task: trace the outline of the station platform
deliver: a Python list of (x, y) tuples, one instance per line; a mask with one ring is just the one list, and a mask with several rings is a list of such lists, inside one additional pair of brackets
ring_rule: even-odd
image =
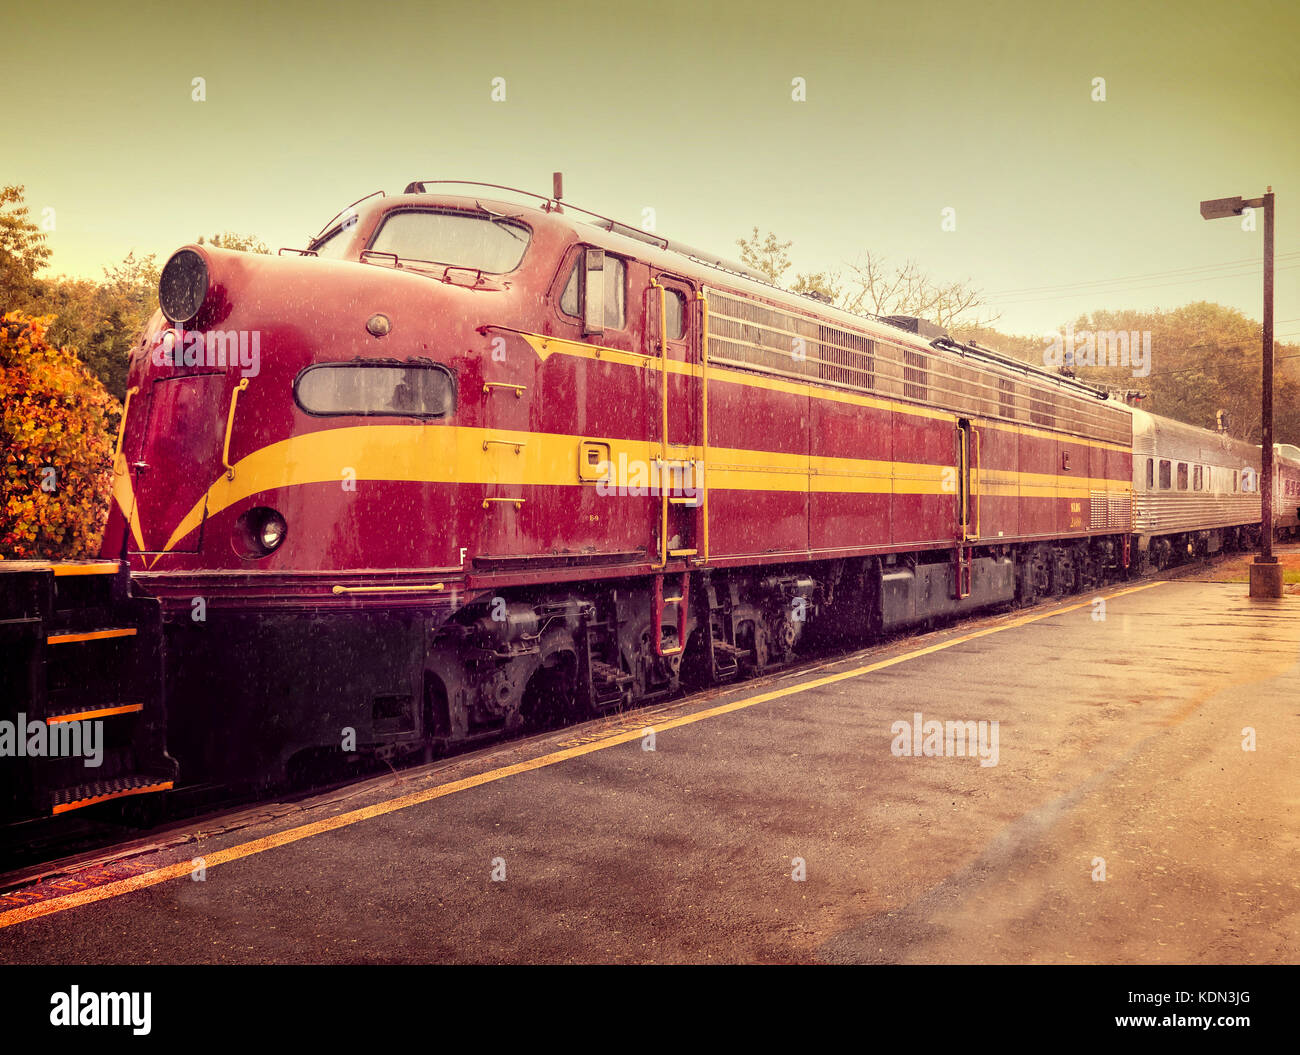
[[(0, 895), (0, 963), (834, 962), (899, 963), (1296, 963), (1300, 948), (1300, 596), (1251, 602), (1245, 584), (1174, 580), (1119, 587), (1052, 606), (970, 620), (802, 670), (424, 766), (295, 803), (271, 804), (153, 835), (147, 844)], [(964, 723), (929, 739), (926, 722)]]

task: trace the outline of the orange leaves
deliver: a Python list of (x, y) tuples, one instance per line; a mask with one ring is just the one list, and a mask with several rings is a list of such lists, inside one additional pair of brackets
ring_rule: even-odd
[(29, 316), (13, 311), (0, 318), (0, 484), (0, 558), (63, 558), (96, 556), (109, 502), (114, 432), (121, 408), (70, 349), (51, 346), (46, 339), (53, 316)]

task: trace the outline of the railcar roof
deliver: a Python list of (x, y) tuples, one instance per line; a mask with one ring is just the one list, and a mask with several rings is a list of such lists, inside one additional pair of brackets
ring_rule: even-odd
[(1230, 452), (1244, 461), (1259, 458), (1259, 446), (1196, 426), (1131, 407), (1135, 445), (1141, 438), (1150, 438), (1158, 444), (1157, 450), (1161, 456), (1184, 457), (1193, 460), (1209, 460), (1204, 452), (1217, 453)]
[(489, 196), (429, 190), (371, 199), (367, 211), (432, 205), (458, 209), (478, 209), (526, 220), (537, 229), (563, 229), (576, 239), (643, 262), (708, 286), (758, 297), (796, 313), (854, 330), (869, 337), (957, 361), (973, 360), (990, 369), (1033, 380), (1084, 399), (1090, 399), (1118, 409), (1127, 409), (1120, 401), (1102, 399), (1088, 385), (987, 349), (937, 345), (913, 332), (873, 316), (859, 315), (776, 286), (743, 265), (656, 235), (642, 235), (637, 228), (608, 218), (591, 219), (574, 205), (548, 210), (534, 205)]

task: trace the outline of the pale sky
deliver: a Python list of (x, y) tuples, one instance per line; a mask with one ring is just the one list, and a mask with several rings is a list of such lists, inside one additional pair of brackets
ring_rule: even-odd
[[(990, 294), (1006, 333), (1042, 333), (1093, 309), (1169, 307), (1208, 298), (1260, 318), (1262, 231), (1244, 232), (1236, 220), (1201, 221), (1199, 199), (1278, 192), (1277, 334), (1300, 335), (1300, 9), (1293, 3), (933, 3), (820, 5), (813, 3), (435, 3), (134, 5), (129, 13), (97, 4), (31, 3), (3, 15), (11, 56), (0, 68), (0, 100), (7, 134), (0, 181), (24, 184), (34, 218), (54, 208), (53, 271), (95, 277), (130, 250), (166, 254), (196, 237), (227, 229), (296, 247), (342, 206), (379, 187), (395, 194), (415, 178), (470, 178), (549, 192), (551, 171), (563, 170), (572, 202), (638, 224), (646, 207), (655, 209), (659, 233), (728, 256), (754, 224), (792, 240), (798, 269), (833, 268), (869, 249), (893, 262), (914, 258), (937, 279), (967, 279)], [(192, 78), (206, 77), (206, 102), (192, 101)], [(792, 78), (806, 78), (807, 101), (792, 101)], [(956, 231), (941, 231), (942, 209), (955, 209)], [(1093, 78), (1105, 78), (1106, 101), (1092, 102)], [(505, 78), (505, 102), (490, 99), (494, 77)]]

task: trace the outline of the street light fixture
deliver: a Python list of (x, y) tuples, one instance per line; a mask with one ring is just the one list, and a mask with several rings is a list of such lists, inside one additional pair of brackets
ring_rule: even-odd
[(1273, 345), (1274, 259), (1274, 194), (1269, 186), (1264, 196), (1245, 200), (1241, 196), (1202, 201), (1199, 208), (1203, 219), (1209, 220), (1241, 215), (1246, 208), (1264, 210), (1264, 274), (1262, 392), (1261, 501), (1260, 551), (1251, 565), (1249, 593), (1252, 598), (1281, 598), (1283, 594), (1283, 570), (1272, 551), (1273, 509), (1273, 429), (1274, 349)]

